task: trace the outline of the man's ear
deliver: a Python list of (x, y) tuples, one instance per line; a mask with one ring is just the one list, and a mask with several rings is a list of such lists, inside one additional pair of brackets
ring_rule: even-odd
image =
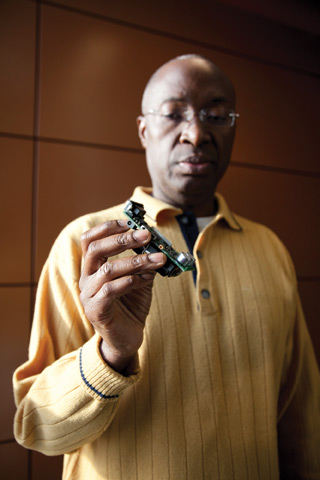
[(146, 147), (146, 133), (147, 135), (146, 128), (146, 120), (144, 116), (142, 115), (141, 115), (137, 117), (137, 120), (138, 132), (141, 144), (145, 150)]

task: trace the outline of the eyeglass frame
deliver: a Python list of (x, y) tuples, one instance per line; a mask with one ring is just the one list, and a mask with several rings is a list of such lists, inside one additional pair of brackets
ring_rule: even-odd
[[(202, 118), (200, 118), (207, 114), (207, 108), (203, 108), (198, 112), (193, 111), (192, 113), (192, 117), (188, 119), (188, 118), (183, 117), (182, 121), (190, 124), (193, 121), (194, 117), (198, 117), (202, 124), (206, 124), (204, 123), (210, 124), (207, 119), (206, 117)], [(232, 118), (232, 120), (231, 125), (210, 125), (213, 127), (223, 127), (232, 128), (235, 124), (236, 119), (240, 117), (240, 114), (236, 112), (229, 112), (227, 116)], [(173, 115), (171, 114), (165, 114), (158, 112), (154, 110), (150, 110), (143, 114), (143, 116), (152, 115), (159, 116), (163, 118), (167, 118), (170, 119), (170, 115)]]

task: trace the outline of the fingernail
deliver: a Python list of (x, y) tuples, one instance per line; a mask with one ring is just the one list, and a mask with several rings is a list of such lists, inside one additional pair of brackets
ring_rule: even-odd
[(147, 230), (137, 230), (133, 232), (133, 238), (138, 241), (145, 240), (147, 239), (149, 235), (149, 231)]
[(163, 262), (163, 253), (159, 252), (160, 253), (153, 253), (148, 255), (148, 259), (153, 263), (158, 263)]
[(123, 227), (128, 226), (127, 220), (120, 219), (116, 220), (116, 221), (119, 227)]

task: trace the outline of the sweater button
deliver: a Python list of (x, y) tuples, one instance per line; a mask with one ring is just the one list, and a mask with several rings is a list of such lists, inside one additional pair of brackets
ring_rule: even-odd
[(201, 259), (203, 258), (203, 253), (199, 250), (196, 251), (196, 254), (200, 260)]
[(202, 289), (201, 292), (202, 297), (205, 299), (209, 299), (210, 297), (210, 292), (206, 289)]
[(181, 215), (181, 221), (184, 225), (188, 225), (189, 223), (189, 218), (187, 216), (183, 215), (182, 217)]

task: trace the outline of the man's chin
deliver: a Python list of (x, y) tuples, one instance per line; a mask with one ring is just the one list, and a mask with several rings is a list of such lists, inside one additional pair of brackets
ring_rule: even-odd
[(190, 176), (186, 176), (178, 182), (172, 196), (175, 200), (174, 203), (184, 209), (187, 206), (194, 206), (205, 201), (207, 201), (208, 197), (213, 197), (217, 183), (213, 179), (209, 179), (204, 177), (198, 177), (194, 178)]
[(200, 176), (202, 175), (183, 175), (179, 180), (179, 187), (178, 189), (181, 195), (198, 194), (203, 195), (204, 193), (209, 191), (214, 190), (217, 183), (217, 179), (206, 175)]

